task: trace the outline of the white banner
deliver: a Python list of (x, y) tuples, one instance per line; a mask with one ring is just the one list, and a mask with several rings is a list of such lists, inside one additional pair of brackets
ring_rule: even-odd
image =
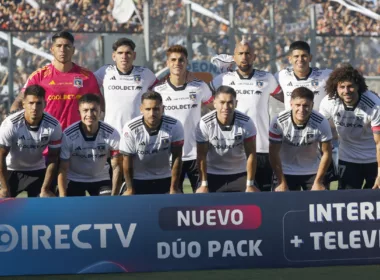
[(186, 4), (191, 4), (191, 9), (194, 11), (209, 17), (214, 19), (227, 25), (230, 25), (230, 22), (205, 8), (200, 5), (189, 0), (183, 0), (183, 3)]
[(376, 20), (380, 20), (380, 15), (350, 0), (332, 0), (330, 1), (336, 2), (346, 7), (347, 9), (358, 12), (360, 13)]
[[(127, 23), (130, 19), (135, 11), (136, 11), (137, 14), (138, 12), (134, 3), (133, 0), (115, 0), (114, 3), (114, 7), (112, 13), (112, 15), (116, 20), (119, 24)], [(141, 22), (141, 18), (138, 14), (140, 20)]]
[[(44, 52), (17, 38), (13, 38), (13, 44), (18, 47), (26, 50), (27, 51), (45, 58), (51, 61), (55, 58), (50, 54)], [(9, 37), (8, 34), (0, 31), (0, 38), (6, 41), (8, 41)]]
[(37, 1), (33, 0), (26, 0), (26, 2), (34, 8), (37, 9), (39, 9), (39, 3), (38, 5)]

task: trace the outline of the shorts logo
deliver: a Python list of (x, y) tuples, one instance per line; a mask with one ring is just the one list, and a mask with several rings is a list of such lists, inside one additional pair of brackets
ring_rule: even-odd
[(190, 93), (189, 96), (190, 100), (192, 101), (196, 101), (196, 94), (194, 93)]
[(264, 84), (265, 83), (261, 80), (260, 80), (256, 82), (257, 87), (262, 88)]
[(8, 252), (13, 250), (16, 246), (18, 242), (19, 237), (16, 231), (13, 227), (6, 225), (0, 225), (0, 252)]
[(74, 78), (74, 87), (81, 88), (83, 87), (83, 80), (80, 78)]
[(313, 87), (318, 87), (319, 83), (319, 81), (317, 80), (313, 80), (312, 79), (311, 84)]
[(140, 82), (141, 80), (141, 76), (139, 75), (135, 75), (134, 78), (135, 83), (136, 82)]

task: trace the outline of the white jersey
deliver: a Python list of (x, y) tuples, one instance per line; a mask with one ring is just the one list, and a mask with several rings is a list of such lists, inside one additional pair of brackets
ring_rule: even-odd
[(161, 179), (171, 177), (171, 168), (170, 163), (171, 147), (180, 146), (182, 147), (184, 142), (184, 132), (181, 123), (177, 120), (168, 116), (163, 116), (160, 127), (155, 133), (149, 133), (146, 128), (143, 121), (143, 116), (139, 116), (130, 121), (124, 126), (120, 150), (123, 154), (133, 156), (133, 178), (139, 180), (148, 180)]
[(129, 121), (140, 114), (141, 95), (147, 91), (157, 80), (153, 72), (147, 68), (138, 66), (134, 66), (130, 73), (123, 74), (117, 69), (116, 65), (105, 65), (96, 71), (94, 74), (98, 81), (99, 86), (103, 86), (105, 105), (105, 117), (104, 121), (114, 127), (121, 134), (123, 126)]
[(293, 122), (291, 110), (285, 110), (272, 120), (269, 132), (269, 138), (272, 143), (282, 143), (280, 154), (282, 165), (283, 173), (287, 175), (312, 175), (317, 173), (320, 161), (320, 155), (318, 146), (320, 142), (326, 142), (332, 140), (332, 135), (331, 128), (328, 121), (321, 114), (314, 110), (313, 110), (307, 123), (303, 126), (299, 127)]
[(323, 99), (320, 108), (320, 112), (328, 119), (332, 119), (339, 136), (339, 159), (344, 161), (356, 163), (371, 163), (377, 161), (376, 154), (376, 146), (373, 134), (376, 133), (380, 133), (380, 98), (369, 90), (361, 95), (359, 102), (354, 108), (347, 108), (340, 98), (331, 99), (327, 96)]
[(163, 101), (165, 115), (170, 116), (180, 121), (182, 125), (185, 129), (184, 134), (184, 147), (182, 160), (185, 161), (196, 159), (196, 148), (195, 131), (201, 117), (201, 108), (202, 104), (207, 104), (213, 101), (211, 90), (205, 82), (198, 80), (194, 80), (180, 87), (175, 87), (168, 78), (164, 83), (154, 87), (154, 91), (155, 91), (161, 94)]
[(211, 87), (214, 92), (222, 85), (233, 87), (237, 93), (237, 110), (249, 116), (253, 121), (256, 126), (258, 132), (257, 135), (257, 153), (269, 153), (269, 148), (268, 133), (270, 121), (269, 112), (269, 101), (270, 95), (276, 94), (280, 89), (274, 76), (270, 73), (258, 70), (254, 70), (249, 78), (243, 78), (237, 71), (224, 73), (217, 76), (211, 83)]
[(247, 161), (244, 147), (244, 143), (256, 139), (256, 128), (251, 118), (244, 114), (236, 110), (232, 126), (222, 126), (218, 123), (216, 110), (215, 110), (202, 117), (200, 122), (196, 131), (196, 139), (198, 143), (209, 143), (209, 147), (207, 157), (207, 173), (224, 175), (235, 174), (246, 172), (246, 163)]
[(233, 71), (236, 69), (236, 64), (234, 60), (232, 55), (223, 54), (219, 54), (212, 57), (210, 61), (211, 61), (212, 64), (216, 66), (221, 73), (223, 73)]
[(326, 95), (325, 86), (326, 86), (326, 82), (332, 70), (328, 69), (324, 69), (312, 68), (310, 74), (305, 78), (299, 79), (295, 74), (292, 68), (287, 68), (282, 70), (275, 74), (276, 79), (280, 85), (284, 95), (284, 100), (285, 110), (291, 109), (290, 103), (291, 99), (291, 95), (294, 89), (301, 87), (306, 87), (314, 93), (314, 105), (313, 109), (317, 111), (319, 110), (319, 107), (322, 100)]
[(0, 146), (11, 148), (6, 159), (7, 168), (10, 170), (23, 171), (27, 171), (38, 170), (46, 168), (43, 152), (46, 147), (53, 148), (61, 148), (62, 130), (58, 120), (46, 112), (43, 113), (42, 121), (37, 128), (31, 127), (26, 123), (24, 115), (25, 111), (23, 110), (7, 117), (3, 122), (0, 129)]
[(95, 136), (91, 137), (87, 137), (81, 126), (81, 121), (78, 121), (64, 130), (62, 142), (61, 154), (60, 156), (62, 160), (69, 160), (69, 166), (67, 178), (70, 180), (77, 182), (97, 182), (106, 180), (110, 180), (109, 170), (109, 166), (107, 162), (107, 158), (119, 155), (119, 148), (120, 136), (117, 130), (102, 121), (99, 121), (99, 129)]

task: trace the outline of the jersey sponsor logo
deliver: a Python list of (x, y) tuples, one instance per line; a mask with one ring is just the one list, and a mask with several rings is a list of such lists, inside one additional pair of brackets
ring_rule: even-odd
[(110, 90), (142, 90), (142, 87), (140, 86), (125, 86), (113, 85), (109, 85), (108, 88)]
[(336, 121), (335, 124), (337, 126), (345, 127), (350, 128), (348, 127), (357, 128), (363, 128), (363, 125), (359, 123), (348, 123), (347, 121), (347, 123), (340, 121)]
[(198, 104), (184, 104), (182, 105), (178, 105), (164, 106), (164, 110), (175, 110), (188, 109), (197, 108)]
[(78, 99), (83, 95), (77, 94), (61, 94), (59, 95), (49, 95), (47, 98), (48, 101), (59, 100), (67, 100)]
[(233, 81), (229, 84), (231, 85), (235, 85), (234, 81)]
[(164, 147), (160, 149), (155, 149), (148, 151), (150, 150), (146, 151), (148, 150), (137, 150), (137, 154), (144, 155), (156, 154), (163, 151), (166, 151), (170, 148), (168, 147)]
[(196, 93), (192, 92), (190, 92), (189, 95), (190, 100), (192, 101), (196, 101)]
[(261, 95), (262, 93), (262, 91), (256, 91), (255, 94), (257, 95)]
[(167, 101), (171, 101), (172, 100), (169, 95), (166, 100)]
[(83, 80), (80, 78), (74, 78), (74, 87), (78, 88), (82, 88), (83, 86)]
[(289, 86), (293, 86), (292, 82), (290, 82), (286, 85)]
[(111, 80), (116, 80), (116, 77), (114, 76), (109, 79)]
[(53, 80), (52, 79), (49, 83), (49, 85), (56, 85), (55, 81)]
[(236, 93), (239, 94), (255, 94), (256, 91), (254, 90), (236, 90)]
[(220, 150), (228, 150), (233, 149), (239, 146), (243, 145), (243, 142), (239, 142), (241, 143), (227, 144), (211, 144), (215, 149)]
[(256, 84), (258, 88), (262, 88), (264, 84), (264, 81), (260, 80), (256, 82)]

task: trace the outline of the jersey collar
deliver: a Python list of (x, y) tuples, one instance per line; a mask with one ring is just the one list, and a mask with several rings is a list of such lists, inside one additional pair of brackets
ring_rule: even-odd
[(306, 80), (309, 78), (313, 71), (313, 69), (311, 68), (309, 68), (309, 72), (305, 78), (299, 78), (295, 73), (293, 69), (293, 73), (295, 77), (297, 80), (297, 81), (301, 81)]
[(117, 67), (115, 64), (115, 66), (120, 76), (121, 75), (130, 75), (132, 72), (134, 68), (134, 66), (132, 66), (132, 68), (126, 73), (121, 72)]
[(238, 71), (238, 70), (235, 71), (239, 77), (240, 79), (245, 80), (249, 80), (253, 77), (255, 73), (255, 69), (252, 69), (252, 71), (248, 77), (246, 78), (241, 75)]
[(38, 131), (41, 124), (45, 116), (44, 112), (40, 121), (37, 126), (33, 127), (31, 127), (29, 123), (28, 124), (25, 118), (25, 114), (23, 117), (24, 117), (25, 124), (28, 130), (30, 131), (34, 131), (34, 132)]
[(233, 118), (230, 125), (224, 125), (219, 122), (218, 117), (217, 120), (218, 124), (221, 130), (224, 131), (231, 131), (235, 122), (235, 119), (236, 113), (234, 112)]
[(181, 86), (177, 87), (171, 83), (170, 79), (168, 76), (167, 81), (168, 83), (171, 88), (175, 91), (182, 91), (186, 88), (187, 84), (188, 83), (186, 83)]
[(358, 100), (356, 104), (352, 107), (348, 107), (343, 101), (342, 99), (341, 101), (344, 107), (345, 112), (346, 111), (354, 111), (360, 102), (362, 94), (359, 94)]
[(78, 125), (79, 125), (79, 129), (82, 135), (86, 142), (87, 141), (95, 141), (95, 140), (97, 137), (100, 127), (100, 121), (99, 124), (98, 128), (96, 132), (93, 136), (90, 137), (86, 136), (86, 135), (83, 129), (81, 124), (83, 123), (81, 122), (79, 122)]
[(147, 132), (148, 132), (149, 136), (153, 136), (158, 135), (159, 132), (161, 128), (162, 122), (162, 117), (159, 125), (155, 130), (150, 129), (146, 124), (144, 120), (144, 118), (142, 118), (143, 124)]

